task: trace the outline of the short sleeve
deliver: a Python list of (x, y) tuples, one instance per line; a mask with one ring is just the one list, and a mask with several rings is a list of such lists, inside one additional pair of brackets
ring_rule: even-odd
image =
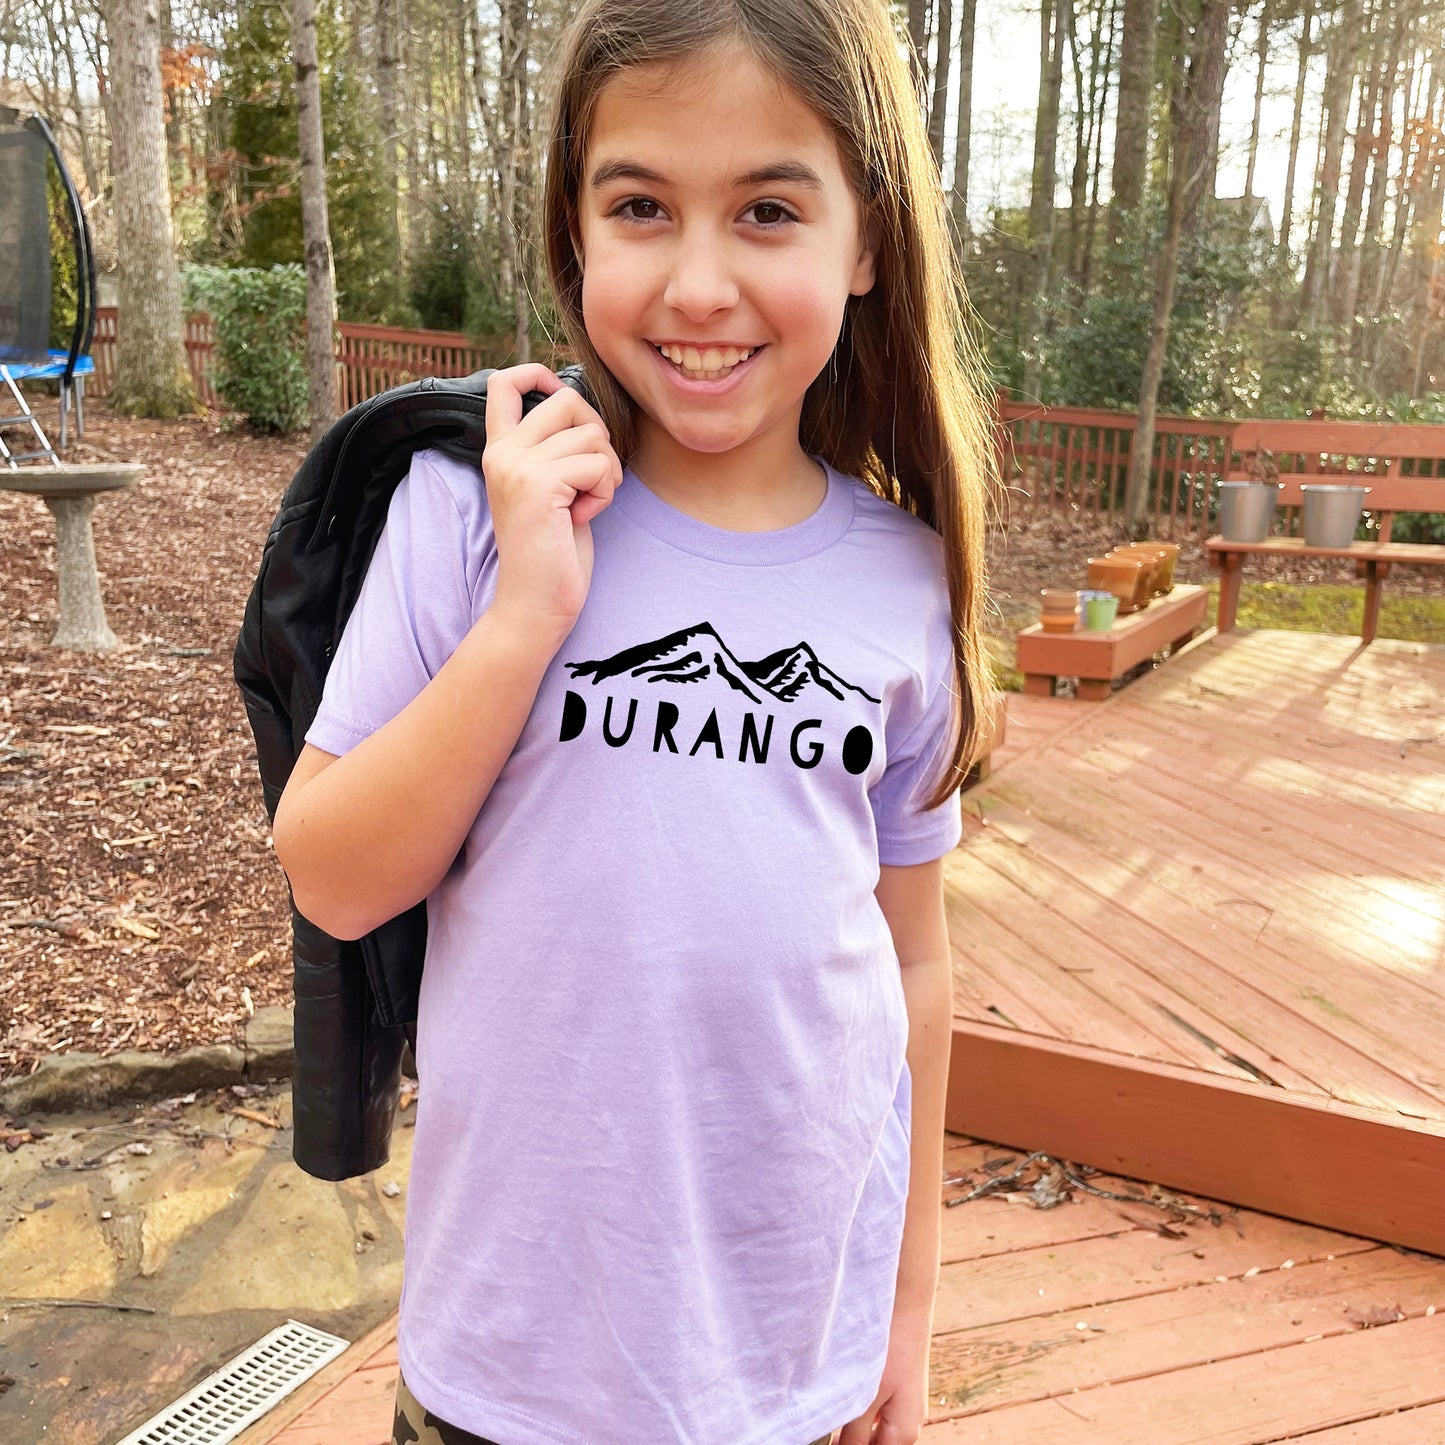
[(305, 741), (332, 754), (343, 754), (401, 712), (438, 672), (470, 630), (473, 620), (473, 591), (480, 551), (491, 547), (491, 530), (479, 472), (433, 452), (418, 453), (392, 496), (383, 528), (325, 682), (322, 700)]
[(955, 790), (941, 806), (930, 810), (923, 807), (947, 761), (956, 733), (956, 691), (950, 626), (945, 613), (935, 628), (931, 662), (918, 687), (907, 689), (897, 709), (901, 742), (888, 744), (885, 771), (870, 793), (877, 831), (879, 863), (891, 866), (903, 866), (931, 861), (956, 848), (962, 835), (959, 791)]

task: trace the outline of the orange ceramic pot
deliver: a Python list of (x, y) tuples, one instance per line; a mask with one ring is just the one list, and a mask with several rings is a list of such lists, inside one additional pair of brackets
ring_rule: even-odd
[(1120, 599), (1119, 613), (1132, 613), (1147, 602), (1148, 594), (1145, 588), (1150, 576), (1143, 560), (1137, 557), (1111, 555), (1088, 559), (1088, 584), (1091, 589), (1109, 591)]
[(1165, 554), (1152, 544), (1142, 543), (1122, 544), (1113, 550), (1110, 555), (1136, 558), (1144, 564), (1147, 576), (1144, 586), (1144, 604), (1163, 593), (1163, 580), (1165, 568)]
[(1050, 633), (1065, 633), (1074, 631), (1079, 620), (1080, 610), (1078, 590), (1068, 589), (1042, 589), (1041, 594), (1042, 612), (1040, 623), (1043, 630)]
[(1125, 555), (1152, 555), (1156, 565), (1152, 593), (1156, 596), (1167, 595), (1174, 585), (1174, 568), (1180, 549), (1178, 544), (1161, 542), (1145, 541), (1140, 543), (1126, 544), (1114, 550)]

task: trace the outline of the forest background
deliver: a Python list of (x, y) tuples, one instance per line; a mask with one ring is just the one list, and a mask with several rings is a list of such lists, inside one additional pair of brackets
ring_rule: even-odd
[[(939, 0), (897, 3), (985, 352), (999, 386), (1045, 402), (1136, 410), (1146, 391), (1163, 411), (1230, 417), (1328, 415), (1445, 421), (1445, 259), (1445, 6), (1422, 0)], [(88, 210), (103, 274), (120, 270), (141, 226), (123, 214), (145, 124), (133, 86), (111, 83), (138, 10), (151, 17), (158, 43), (170, 252), (192, 306), (230, 269), (283, 267), (300, 284), (304, 129), (298, 130), (297, 16), (315, 25), (325, 196), (340, 318), (507, 338), (509, 354), (525, 357), (557, 337), (533, 230), (550, 48), (573, 6), (563, 0), (147, 0), (0, 0), (0, 102), (43, 112), (59, 135)], [(54, 276), (61, 330), (74, 266), (57, 229)], [(304, 331), (304, 300), (287, 314)]]

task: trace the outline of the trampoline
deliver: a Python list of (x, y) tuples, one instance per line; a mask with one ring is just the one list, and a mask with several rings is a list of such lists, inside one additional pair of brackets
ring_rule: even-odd
[[(0, 466), (14, 471), (23, 463), (59, 464), (59, 458), (17, 383), (24, 379), (58, 379), (60, 386), (60, 448), (68, 444), (69, 417), (74, 413), (78, 437), (83, 434), (83, 379), (95, 371), (89, 352), (95, 320), (96, 272), (89, 228), (80, 199), (49, 124), (39, 115), (23, 117), (18, 110), (0, 105), (0, 386), (18, 411), (0, 417), (0, 427), (24, 425), (34, 437), (28, 450), (13, 451), (0, 434)], [(75, 250), (77, 283), (76, 316), (68, 348), (51, 349), (51, 310), (50, 218), (46, 180), (49, 160), (56, 166), (66, 204), (66, 217)]]

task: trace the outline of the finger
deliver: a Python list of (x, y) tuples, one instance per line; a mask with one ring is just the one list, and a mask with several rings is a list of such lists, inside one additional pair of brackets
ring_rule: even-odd
[(868, 1445), (871, 1439), (873, 1418), (877, 1404), (870, 1406), (866, 1413), (845, 1425), (839, 1436), (838, 1445)]
[(605, 421), (592, 405), (574, 389), (563, 384), (560, 389), (547, 396), (544, 401), (527, 413), (516, 426), (514, 441), (520, 446), (535, 446), (557, 432), (573, 426), (594, 422), (606, 429)]
[[(605, 458), (596, 453), (586, 453), (562, 459), (557, 465), (552, 475), (574, 494), (563, 504), (572, 508), (582, 499), (587, 499), (588, 505), (584, 509), (589, 517), (598, 513), (610, 502), (615, 489), (610, 469)], [(579, 520), (574, 513), (574, 522)]]
[(522, 418), (523, 408), (522, 399), (524, 392), (536, 390), (552, 395), (560, 389), (575, 392), (539, 362), (494, 371), (487, 380), (486, 431), (488, 442), (515, 430)]

